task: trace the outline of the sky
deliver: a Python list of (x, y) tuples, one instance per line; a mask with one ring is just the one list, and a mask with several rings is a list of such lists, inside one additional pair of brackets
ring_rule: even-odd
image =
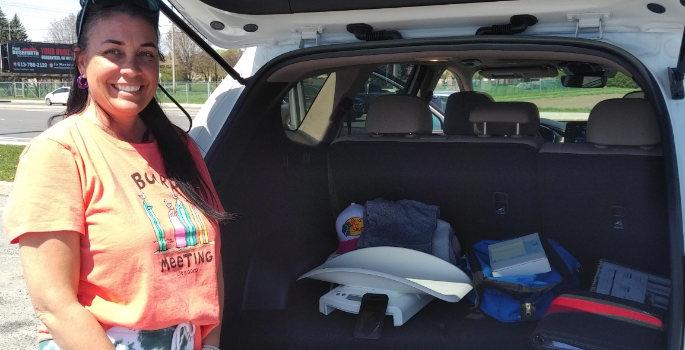
[[(47, 29), (51, 21), (61, 19), (72, 13), (76, 14), (80, 9), (80, 5), (79, 0), (0, 0), (0, 8), (9, 21), (16, 13), (26, 29), (30, 40), (36, 42), (44, 42), (47, 35)], [(165, 32), (169, 30), (171, 26), (170, 21), (162, 15), (160, 19), (160, 31)], [(7, 28), (0, 28), (0, 30), (7, 30)]]

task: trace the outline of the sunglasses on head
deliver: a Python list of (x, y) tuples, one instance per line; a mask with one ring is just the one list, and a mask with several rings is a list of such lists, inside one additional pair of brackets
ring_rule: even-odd
[(88, 4), (91, 3), (96, 6), (105, 7), (111, 7), (116, 6), (125, 2), (129, 2), (134, 4), (138, 6), (142, 9), (148, 11), (152, 11), (156, 12), (159, 11), (159, 6), (156, 0), (79, 0), (82, 7), (78, 23), (77, 30), (77, 39), (80, 39), (83, 24)]

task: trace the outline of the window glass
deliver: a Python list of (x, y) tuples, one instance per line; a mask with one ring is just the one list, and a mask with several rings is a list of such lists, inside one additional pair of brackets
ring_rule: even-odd
[[(406, 94), (416, 66), (409, 64), (387, 64), (376, 67), (365, 83), (360, 92), (355, 96), (352, 113), (353, 115), (352, 130), (352, 134), (365, 133), (366, 114), (371, 103), (377, 97), (390, 94)], [(343, 135), (347, 133), (347, 126), (341, 132)]]
[(435, 114), (432, 114), (433, 128), (434, 131), (439, 131), (443, 129), (443, 125), (442, 120), (440, 117)]
[(562, 74), (554, 78), (524, 79), (487, 79), (482, 77), (477, 73), (473, 76), (472, 84), (475, 91), (485, 92), (492, 96), (495, 101), (526, 101), (536, 104), (541, 113), (541, 118), (545, 118), (560, 121), (587, 121), (591, 109), (599, 102), (607, 99), (622, 98), (629, 93), (642, 90), (631, 78), (619, 72), (615, 76), (607, 78), (607, 85), (602, 88), (572, 88), (562, 86), (560, 78)]
[(284, 129), (293, 131), (298, 129), (322, 87), (328, 78), (330, 74), (324, 74), (306, 79), (296, 84), (283, 98), (281, 106), (281, 113)]
[(432, 103), (434, 104), (433, 107), (444, 113), (445, 108), (448, 97), (453, 93), (461, 91), (460, 86), (460, 82), (456, 74), (446, 69), (443, 73), (434, 89), (433, 94)]

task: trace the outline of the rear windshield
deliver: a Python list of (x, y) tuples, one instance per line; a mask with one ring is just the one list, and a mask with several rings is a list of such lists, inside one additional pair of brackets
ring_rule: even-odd
[(560, 121), (587, 121), (591, 109), (598, 103), (604, 100), (618, 98), (636, 98), (642, 95), (632, 93), (641, 91), (640, 87), (629, 77), (619, 72), (613, 77), (608, 78), (606, 87), (600, 88), (571, 88), (562, 86), (560, 77), (533, 79), (486, 79), (476, 73), (472, 79), (472, 86), (475, 91), (488, 93), (496, 101), (524, 101), (536, 104), (541, 113), (540, 117)]

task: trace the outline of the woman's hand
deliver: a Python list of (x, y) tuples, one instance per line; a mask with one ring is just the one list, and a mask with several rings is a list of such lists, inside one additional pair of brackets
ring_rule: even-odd
[(80, 272), (80, 233), (72, 231), (28, 233), (19, 237), (20, 253), (25, 278), (34, 309), (38, 317), (46, 326), (60, 349), (65, 350), (80, 350), (95, 349), (102, 350), (115, 349), (96, 318), (78, 302), (77, 294)]

